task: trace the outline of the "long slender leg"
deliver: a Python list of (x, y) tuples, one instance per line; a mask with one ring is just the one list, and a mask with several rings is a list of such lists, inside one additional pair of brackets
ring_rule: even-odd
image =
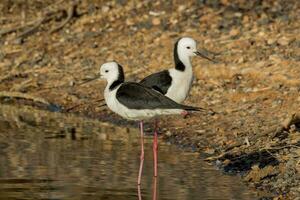
[(153, 177), (153, 185), (152, 196), (152, 200), (157, 200), (157, 177)]
[(141, 178), (143, 169), (144, 157), (144, 138), (143, 125), (143, 121), (141, 121), (140, 124), (140, 134), (141, 148), (140, 163), (138, 178), (138, 185), (142, 184), (141, 183)]
[(138, 186), (138, 200), (142, 200), (141, 190), (141, 186), (139, 184)]
[(153, 147), (153, 151), (154, 167), (154, 177), (157, 177), (157, 162), (158, 146), (158, 140), (157, 131), (158, 125), (158, 121), (159, 120), (155, 119), (155, 128), (154, 132)]

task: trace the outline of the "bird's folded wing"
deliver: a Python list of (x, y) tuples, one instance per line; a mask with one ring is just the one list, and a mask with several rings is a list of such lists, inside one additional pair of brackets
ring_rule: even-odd
[(185, 106), (179, 104), (158, 92), (150, 88), (145, 87), (138, 83), (128, 82), (123, 84), (122, 84), (120, 88), (118, 90), (116, 96), (117, 100), (125, 106), (130, 109), (185, 109)]
[(167, 92), (172, 82), (172, 78), (170, 75), (168, 70), (165, 70), (160, 72), (152, 74), (146, 77), (142, 80), (140, 82), (142, 85), (147, 87), (152, 88), (165, 95)]

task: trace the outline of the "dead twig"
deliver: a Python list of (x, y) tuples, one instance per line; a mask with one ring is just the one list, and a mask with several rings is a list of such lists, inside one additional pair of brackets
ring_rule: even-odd
[(212, 161), (217, 160), (221, 158), (226, 154), (224, 153), (219, 154), (221, 155), (213, 156), (203, 159), (206, 161)]
[(34, 24), (32, 24), (33, 22), (28, 23), (30, 24), (26, 24), (21, 26), (15, 27), (4, 29), (0, 31), (0, 37), (2, 37), (2, 36), (10, 33), (15, 32), (19, 30), (23, 29)]
[(73, 3), (68, 7), (67, 12), (67, 18), (59, 25), (51, 30), (50, 33), (53, 33), (61, 29), (62, 28), (71, 20), (75, 13), (76, 7), (78, 3), (79, 2), (75, 2)]
[(29, 94), (22, 93), (18, 92), (11, 92), (5, 91), (1, 91), (0, 94), (0, 98), (8, 97), (9, 98), (23, 99), (30, 100), (34, 102), (42, 103), (48, 105), (52, 105), (49, 102), (44, 99), (40, 97), (36, 97)]
[(31, 86), (35, 86), (32, 78), (28, 78), (30, 79), (25, 79), (25, 80), (18, 84), (14, 84), (10, 89), (10, 91), (18, 91), (22, 92), (23, 91), (27, 88)]
[(280, 146), (270, 147), (263, 148), (262, 150), (279, 150), (287, 148), (300, 148), (300, 146), (298, 146), (298, 143), (290, 143), (292, 144), (288, 144), (284, 146)]
[(80, 1), (75, 1), (68, 7), (67, 11), (65, 8), (60, 8), (56, 10), (52, 11), (46, 11), (39, 19), (28, 23), (28, 24), (21, 26), (8, 29), (4, 30), (0, 32), (0, 36), (13, 32), (17, 31), (21, 29), (26, 29), (24, 28), (29, 27), (21, 33), (16, 37), (16, 41), (22, 41), (22, 40), (38, 30), (39, 27), (44, 23), (52, 19), (55, 15), (56, 14), (63, 11), (66, 11), (68, 15), (65, 21), (64, 21), (58, 26), (50, 31), (50, 33), (56, 32), (57, 31), (64, 27), (71, 19), (74, 16), (76, 9), (77, 6)]
[(27, 37), (36, 31), (42, 23), (46, 21), (46, 17), (45, 16), (32, 23), (35, 24), (31, 27), (27, 29), (17, 36), (17, 40), (21, 40)]
[[(66, 110), (64, 111), (69, 112), (74, 109), (82, 106), (87, 105), (87, 103), (86, 102), (82, 102), (84, 103), (77, 104), (73, 106), (66, 109)], [(100, 99), (98, 100), (97, 100), (94, 102), (92, 103), (100, 102), (104, 101), (104, 99)], [(102, 107), (106, 105), (107, 104), (103, 104), (98, 107)]]
[(4, 82), (5, 81), (10, 80), (17, 77), (20, 78), (18, 77), (24, 78), (28, 77), (28, 73), (9, 73), (11, 74), (4, 75), (4, 76), (0, 78), (0, 83)]

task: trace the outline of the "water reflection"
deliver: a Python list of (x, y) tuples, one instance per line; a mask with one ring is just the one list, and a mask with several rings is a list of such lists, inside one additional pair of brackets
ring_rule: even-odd
[(139, 134), (137, 129), (115, 127), (93, 120), (72, 116), (64, 116), (58, 113), (51, 113), (40, 111), (34, 111), (30, 108), (17, 108), (0, 104), (0, 199), (100, 199), (111, 200), (150, 199), (169, 200), (178, 199), (183, 200), (206, 199), (255, 199), (254, 194), (249, 191), (234, 177), (224, 176), (201, 161), (197, 154), (185, 153), (172, 146), (160, 142), (158, 163), (159, 176), (157, 179), (153, 178), (152, 137), (145, 137), (145, 162), (141, 188), (138, 189), (136, 183), (139, 164)]
[(152, 198), (153, 200), (157, 200), (157, 177), (153, 177), (153, 184), (152, 188), (153, 186)]

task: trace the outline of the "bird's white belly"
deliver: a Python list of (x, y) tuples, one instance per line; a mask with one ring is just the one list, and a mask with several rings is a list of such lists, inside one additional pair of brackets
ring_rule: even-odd
[(172, 79), (172, 83), (171, 87), (168, 90), (165, 96), (166, 96), (178, 103), (182, 103), (187, 97), (188, 95), (192, 84), (193, 76), (192, 74), (177, 74), (183, 72), (177, 72), (173, 73), (171, 72)]
[(117, 89), (113, 90), (115, 91), (105, 91), (104, 95), (107, 106), (114, 112), (121, 116), (122, 117), (131, 120), (139, 120), (148, 119), (156, 116), (163, 115), (179, 114), (182, 113), (183, 109), (140, 109), (142, 110), (134, 109), (129, 109), (125, 106), (120, 103), (116, 98), (116, 93)]
[(112, 91), (109, 91), (109, 89), (105, 89), (104, 97), (107, 105), (112, 111), (116, 113), (125, 118), (128, 118), (128, 109), (126, 107), (119, 103), (117, 99), (116, 98), (116, 93), (119, 87)]

